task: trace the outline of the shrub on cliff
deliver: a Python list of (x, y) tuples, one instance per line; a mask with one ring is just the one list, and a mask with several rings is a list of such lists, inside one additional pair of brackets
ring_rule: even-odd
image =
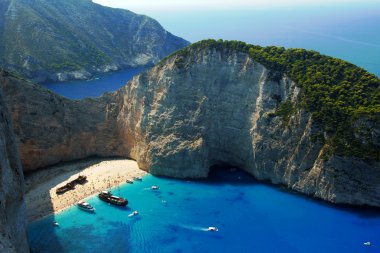
[[(378, 126), (380, 121), (380, 79), (361, 68), (345, 61), (335, 58), (323, 55), (315, 51), (300, 49), (288, 49), (273, 46), (265, 47), (250, 45), (239, 41), (205, 40), (194, 44), (173, 54), (182, 57), (186, 57), (190, 50), (201, 50), (205, 48), (222, 51), (237, 51), (247, 53), (253, 59), (275, 73), (275, 78), (281, 78), (283, 74), (291, 78), (303, 91), (301, 100), (292, 106), (288, 100), (279, 105), (276, 115), (283, 117), (286, 122), (295, 109), (303, 108), (312, 113), (313, 119), (323, 126), (318, 138), (331, 146), (334, 153), (351, 156), (352, 155), (365, 159), (379, 159), (380, 152), (378, 147), (361, 143), (355, 136), (356, 130), (354, 126), (355, 122), (364, 117), (372, 121)], [(325, 138), (322, 136), (330, 136)]]

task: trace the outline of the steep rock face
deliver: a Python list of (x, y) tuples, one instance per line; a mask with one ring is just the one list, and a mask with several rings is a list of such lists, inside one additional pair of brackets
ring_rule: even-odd
[[(30, 170), (59, 161), (94, 155), (122, 155), (136, 159), (140, 167), (154, 174), (176, 177), (207, 177), (210, 166), (217, 164), (229, 164), (247, 171), (259, 179), (286, 186), (297, 191), (336, 203), (380, 206), (380, 166), (378, 162), (365, 162), (355, 158), (327, 154), (328, 147), (313, 138), (320, 128), (313, 120), (310, 113), (301, 109), (294, 111), (287, 122), (273, 113), (283, 101), (297, 101), (302, 91), (296, 84), (285, 75), (269, 70), (245, 53), (227, 49), (221, 50), (206, 48), (189, 48), (185, 55), (178, 54), (165, 60), (150, 70), (137, 76), (116, 93), (108, 94), (96, 100), (70, 101), (64, 99), (64, 106), (59, 106), (61, 98), (40, 88), (32, 88), (25, 97), (22, 82), (18, 86), (6, 85), (5, 90), (12, 109), (15, 129), (20, 141), (20, 147), (24, 168)], [(375, 123), (371, 139), (365, 134), (367, 142), (379, 143), (378, 128)], [(39, 114), (41, 107), (56, 108), (61, 115), (54, 115), (54, 111)], [(369, 125), (358, 120), (361, 125)]]
[(6, 99), (12, 113), (14, 125), (14, 132), (18, 137), (19, 151), (23, 167), (25, 171), (43, 167), (63, 161), (68, 161), (82, 158), (94, 155), (106, 156), (123, 155), (118, 150), (119, 142), (114, 138), (115, 128), (114, 120), (116, 113), (115, 108), (115, 104), (105, 96), (100, 100), (88, 99), (81, 101), (72, 101), (59, 96), (39, 86), (17, 78), (4, 71), (0, 73), (0, 82), (6, 95)]
[(132, 66), (138, 66), (152, 64), (174, 51), (186, 46), (188, 42), (165, 31), (158, 22), (144, 15), (139, 15), (126, 10), (109, 8), (96, 4), (89, 0), (8, 0), (0, 2), (0, 66), (6, 69), (16, 71), (28, 78), (39, 82), (48, 80), (61, 81), (72, 79), (89, 79), (94, 73), (106, 72)]
[[(274, 117), (273, 114), (281, 101), (296, 101), (300, 94), (300, 90), (293, 81), (284, 76), (278, 80), (273, 80), (273, 72), (254, 61), (246, 54), (242, 53), (204, 49), (200, 52), (196, 51), (190, 52), (187, 57), (177, 56), (157, 66), (150, 71), (135, 78), (117, 94), (124, 99), (118, 119), (118, 128), (121, 134), (119, 138), (128, 140), (126, 148), (138, 162), (140, 166), (154, 174), (179, 177), (206, 177), (210, 166), (217, 164), (228, 164), (242, 168), (261, 180), (266, 180), (276, 184), (281, 184), (298, 191), (336, 203), (363, 204), (380, 206), (380, 167), (378, 162), (368, 163), (356, 159), (324, 154), (326, 148), (319, 142), (311, 139), (320, 130), (307, 111), (299, 110), (294, 113), (287, 124), (279, 117)], [(375, 142), (379, 140), (378, 135), (369, 140)], [(377, 132), (375, 126), (371, 132)]]
[(0, 252), (4, 253), (19, 252), (29, 252), (26, 237), (26, 209), (23, 195), (24, 193), (23, 174), (12, 129), (11, 119), (8, 112), (8, 108), (5, 106), (1, 86), (0, 88)]

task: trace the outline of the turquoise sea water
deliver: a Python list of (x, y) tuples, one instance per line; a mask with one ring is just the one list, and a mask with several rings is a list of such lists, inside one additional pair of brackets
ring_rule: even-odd
[[(287, 192), (275, 187), (259, 183), (238, 172), (221, 171), (219, 175), (212, 175), (210, 181), (185, 181), (147, 176), (140, 182), (130, 185), (125, 185), (113, 190), (115, 194), (128, 198), (130, 202), (127, 208), (114, 207), (100, 201), (96, 196), (87, 200), (97, 209), (96, 214), (90, 214), (73, 207), (62, 213), (36, 222), (30, 225), (28, 231), (32, 252), (36, 253), (55, 252), (117, 252), (145, 253), (166, 252), (186, 253), (191, 252), (231, 252), (328, 253), (370, 253), (380, 252), (380, 212), (337, 207), (306, 198), (300, 195)], [(216, 12), (203, 11), (193, 12), (175, 12), (156, 17), (168, 30), (193, 42), (206, 38), (242, 40), (253, 44), (308, 48), (350, 61), (380, 76), (380, 34), (377, 29), (380, 25), (380, 5), (372, 8), (351, 7), (328, 10), (323, 9), (303, 10), (252, 11), (252, 10)], [(116, 90), (143, 69), (129, 69), (122, 71), (98, 76), (96, 80), (46, 84), (44, 86), (66, 97), (76, 99), (99, 96), (104, 92)], [(218, 232), (205, 231), (208, 226), (215, 226), (219, 228)], [(140, 214), (132, 218), (127, 216), (134, 210), (138, 210)], [(151, 185), (160, 185), (160, 191), (150, 191)], [(53, 220), (60, 222), (60, 227), (56, 228), (51, 225)], [(368, 247), (362, 245), (369, 240), (374, 246)]]
[[(62, 213), (31, 224), (28, 231), (31, 248), (33, 253), (88, 252), (172, 253), (217, 252), (245, 252), (318, 253), (322, 252), (333, 253), (351, 253), (380, 252), (380, 212), (339, 208), (270, 186), (256, 182), (249, 176), (239, 171), (220, 170), (211, 174), (209, 181), (183, 181), (156, 177), (149, 175), (144, 177), (142, 182), (136, 182), (132, 185), (128, 184), (113, 189), (113, 193), (127, 198), (130, 202), (126, 208), (115, 207), (99, 200), (96, 196), (87, 200), (97, 209), (94, 215), (73, 207)], [(219, 228), (218, 232), (207, 231), (208, 226), (214, 226)], [(127, 217), (134, 210), (139, 210), (139, 216)], [(153, 185), (161, 186), (158, 191), (149, 189)], [(53, 219), (59, 223), (60, 227), (52, 227)], [(370, 240), (373, 245), (368, 247), (362, 244)]]

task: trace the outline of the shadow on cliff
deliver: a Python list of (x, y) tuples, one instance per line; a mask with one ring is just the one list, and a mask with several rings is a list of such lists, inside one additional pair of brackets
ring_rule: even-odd
[[(31, 202), (35, 200), (35, 198), (49, 198), (45, 206), (39, 207), (52, 213), (53, 209), (53, 204), (49, 192), (50, 189), (54, 187), (90, 166), (94, 165), (104, 160), (104, 158), (96, 157), (92, 157), (84, 159), (69, 162), (65, 162), (52, 166), (40, 169), (38, 171), (34, 172), (25, 173), (26, 189), (27, 200)], [(64, 223), (60, 222), (60, 219), (54, 213), (44, 218), (41, 216), (34, 216), (28, 209), (27, 214), (28, 221), (36, 220), (28, 224), (28, 239), (31, 253), (49, 253), (51, 252), (60, 253), (64, 252), (63, 242), (58, 235), (58, 233), (65, 233)], [(48, 181), (48, 188), (43, 192), (39, 192), (40, 195), (28, 196), (28, 193), (31, 191), (41, 183)], [(63, 202), (65, 197), (70, 196), (70, 191), (69, 191), (61, 195)], [(59, 170), (64, 165), (66, 169), (63, 171)], [(55, 221), (59, 223), (59, 226), (54, 225)], [(121, 158), (106, 158), (116, 160)]]
[(222, 164), (217, 164), (210, 167), (209, 172), (207, 179), (203, 179), (202, 181), (207, 181), (208, 183), (215, 184), (222, 184), (226, 183), (233, 184), (253, 184), (257, 183), (257, 181), (253, 176), (237, 167), (226, 163), (220, 163)]

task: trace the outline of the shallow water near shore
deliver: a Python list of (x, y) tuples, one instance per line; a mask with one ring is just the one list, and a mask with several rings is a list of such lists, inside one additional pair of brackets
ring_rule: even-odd
[[(56, 215), (40, 220), (29, 225), (28, 234), (32, 252), (136, 252), (140, 253), (157, 252), (290, 252), (338, 252), (352, 253), (363, 252), (380, 252), (380, 212), (374, 211), (340, 208), (284, 191), (278, 188), (256, 182), (248, 175), (239, 171), (219, 170), (214, 172), (208, 181), (185, 181), (155, 177), (150, 175), (144, 176), (143, 181), (114, 188), (113, 193), (127, 198), (130, 202), (126, 208), (116, 207), (101, 201), (96, 196), (86, 199), (97, 209), (95, 214), (87, 213), (74, 207)], [(208, 226), (214, 226), (219, 228), (218, 232), (207, 231)], [(127, 217), (133, 210), (139, 210), (139, 215), (132, 217)], [(52, 227), (53, 219), (59, 223), (60, 227)], [(151, 185), (158, 185), (160, 190), (152, 190)], [(373, 244), (369, 247), (362, 244), (368, 241)]]

